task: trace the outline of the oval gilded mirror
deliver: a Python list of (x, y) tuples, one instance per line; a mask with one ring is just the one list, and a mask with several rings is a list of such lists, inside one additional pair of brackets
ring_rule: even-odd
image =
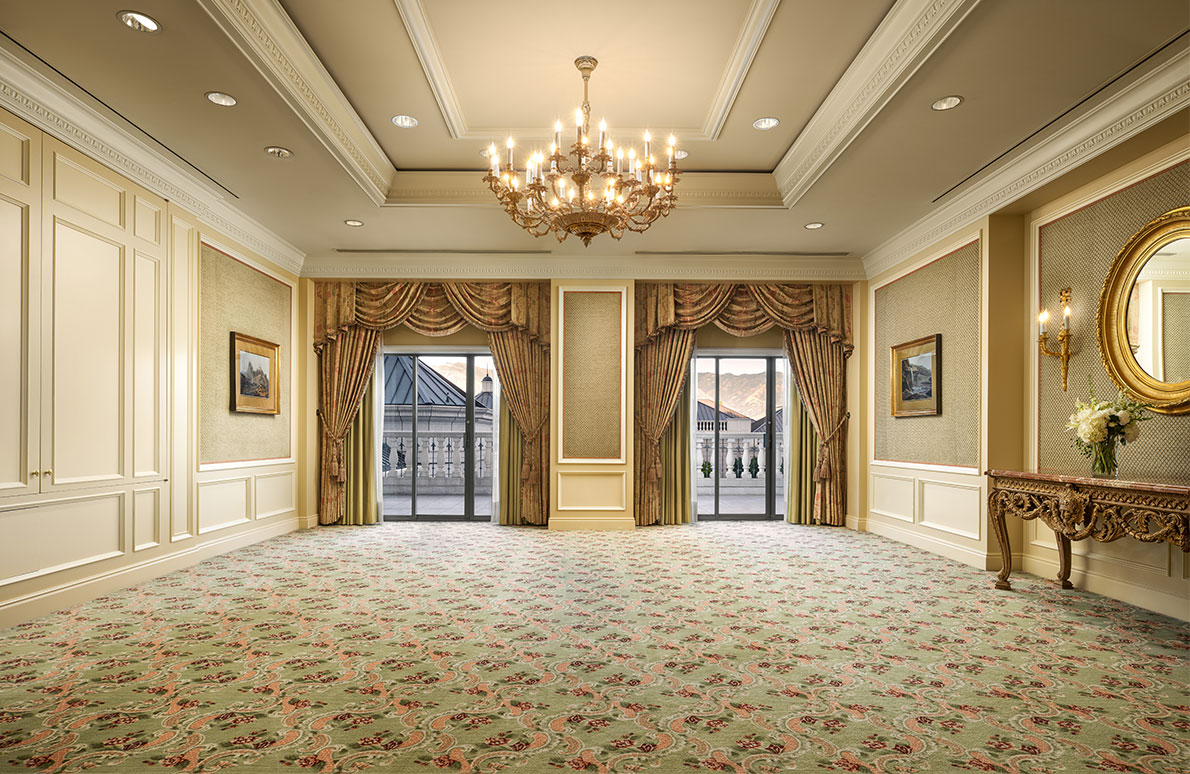
[(1098, 308), (1098, 334), (1101, 356), (1108, 373), (1121, 388), (1139, 400), (1153, 404), (1153, 410), (1162, 413), (1190, 413), (1190, 206), (1168, 212), (1149, 223), (1132, 237), (1117, 256), (1105, 281)]

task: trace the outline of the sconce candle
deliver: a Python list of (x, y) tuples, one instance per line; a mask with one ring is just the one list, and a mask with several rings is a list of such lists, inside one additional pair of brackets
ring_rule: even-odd
[(1067, 384), (1070, 354), (1070, 335), (1069, 324), (1071, 313), (1070, 300), (1071, 288), (1065, 288), (1060, 293), (1060, 299), (1063, 309), (1063, 324), (1057, 335), (1058, 345), (1058, 350), (1050, 350), (1045, 326), (1049, 316), (1048, 309), (1042, 311), (1039, 315), (1040, 331), (1038, 339), (1040, 354), (1057, 358), (1061, 365), (1063, 391), (1067, 391)]
[(1049, 314), (1048, 309), (1041, 311), (1038, 317), (1040, 326), (1040, 334), (1045, 337), (1046, 334), (1046, 325), (1048, 320)]

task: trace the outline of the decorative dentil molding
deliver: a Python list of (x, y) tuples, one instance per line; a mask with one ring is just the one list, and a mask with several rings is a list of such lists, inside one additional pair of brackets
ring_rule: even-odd
[(907, 81), (975, 7), (980, 0), (898, 0), (779, 163), (773, 174), (785, 205), (792, 208), (890, 101)]
[[(421, 0), (394, 0), (452, 139), (474, 139), (486, 142), (495, 134), (511, 132), (518, 136), (548, 138), (549, 127), (500, 128), (499, 132), (489, 127), (472, 127), (468, 125), (450, 79), (447, 67)], [(718, 88), (701, 127), (675, 127), (674, 131), (680, 133), (684, 141), (704, 141), (718, 138), (781, 0), (752, 0)], [(645, 128), (621, 127), (617, 132), (636, 135)]]
[(304, 253), (273, 232), (230, 205), (209, 183), (139, 139), (29, 64), (4, 48), (0, 48), (0, 105), (106, 166), (170, 201), (286, 270), (298, 275), (302, 269)]
[(277, 0), (197, 0), (200, 4), (306, 125), (377, 205), (385, 202), (396, 170), (378, 143)]
[(779, 258), (748, 255), (614, 256), (581, 257), (570, 255), (452, 253), (436, 253), (432, 256), (369, 253), (356, 257), (340, 254), (330, 257), (313, 257), (307, 260), (302, 276), (314, 278), (350, 277), (487, 279), (496, 277), (534, 279), (557, 278), (616, 278), (735, 281), (864, 281), (863, 264), (856, 258), (825, 257), (799, 257)]
[(1075, 167), (1136, 135), (1190, 104), (1190, 80), (1185, 76), (1190, 68), (1190, 50), (1184, 50), (1133, 81), (1117, 84), (1073, 121), (1056, 132), (1020, 152), (1000, 169), (874, 249), (863, 260), (868, 277), (877, 276), (956, 230), (993, 212), (1053, 180)]

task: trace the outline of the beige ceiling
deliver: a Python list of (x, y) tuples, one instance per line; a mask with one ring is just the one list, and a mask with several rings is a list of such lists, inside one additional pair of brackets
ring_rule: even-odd
[[(1139, 63), (1126, 79), (1186, 48), (1190, 9), (1183, 0), (1147, 0), (1143, 5), (1115, 0), (951, 0), (957, 15), (911, 68), (860, 116), (836, 99), (861, 67), (879, 73), (882, 24), (921, 0), (727, 0), (583, 3), (452, 0), (0, 0), (0, 44), (88, 101), (100, 101), (178, 157), (229, 191), (228, 201), (311, 256), (336, 256), (337, 250), (371, 251), (374, 263), (407, 261), (411, 250), (551, 251), (565, 262), (639, 252), (864, 254), (997, 170), (1012, 154), (1055, 132), (1079, 114), (1079, 105)], [(581, 81), (571, 62), (581, 53), (601, 60), (590, 85), (594, 119), (606, 116), (614, 133), (675, 131), (690, 155), (677, 211), (644, 234), (583, 245), (524, 235), (487, 197), (478, 150), (507, 132), (542, 143), (555, 117), (566, 119), (581, 98)], [(286, 51), (325, 110), (316, 110), (263, 52)], [(116, 12), (128, 6), (151, 14), (165, 25), (157, 35), (136, 34), (116, 22)], [(943, 114), (928, 109), (933, 99), (953, 92), (967, 98), (960, 108)], [(202, 98), (211, 89), (235, 93), (237, 107), (219, 109)], [(239, 11), (267, 20), (264, 37), (237, 27)], [(780, 128), (762, 134), (750, 126), (762, 114), (780, 117)], [(294, 158), (278, 162), (261, 151), (274, 143), (294, 149)], [(390, 123), (396, 112), (416, 115), (420, 126), (403, 131)], [(916, 44), (914, 25), (903, 25), (905, 45)], [(361, 218), (367, 226), (349, 230), (344, 218)], [(828, 225), (817, 232), (802, 227), (815, 219)], [(491, 275), (500, 276), (500, 255), (494, 255)]]

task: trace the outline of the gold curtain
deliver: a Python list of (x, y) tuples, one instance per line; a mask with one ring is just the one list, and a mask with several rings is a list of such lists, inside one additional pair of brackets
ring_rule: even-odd
[(814, 523), (836, 526), (845, 526), (846, 504), (846, 467), (845, 448), (846, 428), (850, 415), (846, 410), (845, 369), (845, 349), (842, 341), (832, 341), (811, 330), (794, 330), (786, 332), (786, 347), (795, 380), (807, 413), (815, 429), (818, 442), (817, 457), (814, 469), (815, 493), (812, 519)]
[(657, 523), (665, 525), (687, 524), (691, 522), (691, 483), (689, 383), (687, 379), (671, 421), (660, 442), (660, 455), (664, 468), (668, 473), (660, 483), (660, 517)]
[(503, 525), (514, 526), (526, 524), (521, 515), (522, 500), (520, 495), (523, 445), (523, 437), (509, 410), (507, 401), (502, 395), (500, 400), (499, 415), (499, 494), (500, 498), (499, 523)]
[(636, 523), (642, 526), (656, 523), (661, 518), (662, 500), (661, 492), (664, 467), (660, 447), (661, 438), (670, 424), (683, 394), (695, 337), (694, 331), (668, 327), (637, 350), (635, 361), (636, 443), (635, 450), (634, 491)]
[(488, 332), (498, 378), (502, 382), (516, 385), (507, 391), (511, 414), (523, 437), (520, 496), (522, 516), (527, 523), (544, 524), (548, 515), (548, 443), (543, 440), (549, 415), (549, 283), (523, 283), (317, 282), (315, 289), (315, 350), (322, 355), (322, 380), (319, 415), (323, 422), (321, 523), (333, 523), (343, 515), (346, 475), (342, 465), (342, 444), (363, 396), (361, 382), (371, 376), (372, 364), (358, 363), (363, 344), (371, 343), (373, 355), (379, 345), (380, 332), (403, 324), (424, 335), (444, 337), (470, 324)]
[(817, 445), (817, 436), (799, 394), (793, 389), (789, 434), (790, 455), (790, 470), (786, 472), (789, 483), (786, 504), (786, 521), (795, 524), (808, 524), (812, 522), (814, 498), (814, 473)]
[(347, 470), (347, 480), (345, 490), (345, 511), (340, 523), (352, 525), (368, 525), (377, 523), (379, 518), (377, 498), (375, 444), (375, 380), (371, 379), (363, 399), (361, 408), (348, 433), (345, 444), (344, 464)]

